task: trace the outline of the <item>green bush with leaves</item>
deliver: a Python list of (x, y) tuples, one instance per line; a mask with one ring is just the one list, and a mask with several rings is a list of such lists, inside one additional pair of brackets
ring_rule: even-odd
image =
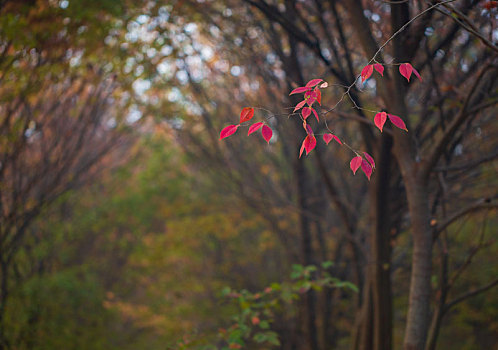
[(271, 328), (274, 321), (275, 313), (280, 312), (287, 306), (291, 306), (300, 300), (307, 293), (311, 290), (320, 292), (327, 288), (345, 288), (358, 293), (357, 287), (352, 282), (342, 281), (330, 275), (328, 270), (333, 266), (333, 262), (328, 261), (322, 263), (319, 267), (314, 265), (305, 266), (297, 264), (293, 264), (289, 282), (273, 283), (262, 291), (252, 292), (245, 289), (238, 291), (226, 286), (221, 292), (221, 296), (235, 307), (237, 311), (232, 320), (232, 324), (219, 330), (216, 344), (202, 344), (202, 336), (198, 336), (196, 340), (186, 337), (177, 343), (177, 349), (222, 350), (248, 348), (269, 349), (281, 346), (278, 334)]

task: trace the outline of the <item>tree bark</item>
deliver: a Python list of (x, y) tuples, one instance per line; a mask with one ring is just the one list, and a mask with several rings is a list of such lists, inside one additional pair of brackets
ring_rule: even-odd
[(373, 263), (370, 266), (370, 275), (372, 286), (373, 310), (374, 308), (373, 319), (374, 332), (373, 337), (373, 349), (377, 350), (392, 349), (392, 303), (391, 280), (391, 240), (390, 233), (391, 229), (390, 210), (390, 183), (392, 178), (391, 173), (391, 158), (392, 138), (386, 134), (381, 137), (379, 151), (377, 155), (377, 172), (375, 180), (371, 185), (371, 193), (370, 198), (373, 226), (371, 250)]
[(414, 180), (410, 181), (406, 181), (407, 191), (407, 196), (412, 228), (413, 244), (412, 269), (411, 273), (408, 311), (404, 342), (404, 350), (420, 350), (424, 349), (430, 320), (430, 303), (431, 287), (430, 282), (432, 263), (432, 237), (429, 222), (428, 192), (427, 187), (419, 180)]
[[(393, 150), (404, 182), (410, 220), (411, 232), (413, 240), (413, 248), (408, 310), (403, 349), (408, 350), (424, 350), (430, 321), (430, 304), (431, 286), (430, 281), (432, 265), (432, 232), (430, 225), (429, 191), (427, 181), (422, 171), (413, 145), (409, 136), (403, 131), (397, 129), (393, 130), (394, 142)], [(392, 113), (407, 117), (408, 113), (405, 102), (405, 90), (401, 82), (401, 77), (395, 75), (388, 85), (390, 99), (384, 96), (384, 101)]]
[[(431, 286), (430, 282), (432, 265), (432, 233), (429, 223), (430, 219), (429, 194), (427, 179), (421, 171), (417, 157), (416, 151), (410, 137), (403, 131), (397, 129), (393, 130), (394, 142), (393, 150), (404, 181), (410, 219), (411, 231), (413, 240), (412, 261), (407, 319), (403, 346), (403, 350), (424, 350), (430, 321), (430, 304)], [(405, 100), (407, 89), (400, 75), (396, 74), (390, 80), (387, 86), (388, 94), (384, 91), (383, 99), (386, 105), (392, 113), (408, 117), (409, 113)], [(409, 3), (391, 3), (391, 21), (393, 34), (409, 21)], [(393, 53), (397, 60), (402, 62), (409, 59), (406, 38), (409, 32), (405, 31), (393, 39)]]
[[(303, 264), (306, 266), (314, 264), (313, 253), (311, 228), (308, 216), (309, 207), (308, 202), (307, 180), (306, 171), (303, 158), (296, 158), (294, 165), (294, 176), (296, 181), (297, 197), (298, 206), (300, 210), (299, 218), (300, 232), (302, 240)], [(306, 294), (306, 302), (307, 330), (310, 349), (315, 350), (319, 350), (317, 329), (316, 322), (316, 294), (313, 290), (309, 290)], [(289, 41), (291, 48), (291, 54), (286, 63), (290, 72), (294, 72), (293, 80), (303, 83), (303, 79), (298, 59), (296, 43), (293, 37), (289, 36)], [(296, 121), (295, 125), (298, 132), (302, 129), (300, 121)]]
[[(300, 230), (302, 239), (303, 259), (303, 264), (307, 266), (314, 264), (313, 255), (311, 229), (308, 218), (306, 213), (308, 210), (306, 184), (306, 176), (303, 159), (297, 159), (295, 167), (296, 183), (298, 195), (298, 203), (300, 210)], [(316, 293), (311, 288), (306, 294), (307, 322), (307, 327), (310, 349), (315, 350), (319, 349), (318, 342), (318, 337), (316, 323)]]
[(362, 301), (362, 305), (357, 319), (357, 329), (356, 334), (353, 335), (352, 350), (369, 350), (373, 348), (373, 309), (372, 290), (371, 292), (372, 285), (368, 280), (364, 287)]

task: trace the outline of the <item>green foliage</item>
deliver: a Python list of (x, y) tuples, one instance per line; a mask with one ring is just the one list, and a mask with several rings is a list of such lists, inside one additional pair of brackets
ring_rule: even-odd
[(218, 349), (224, 350), (241, 348), (270, 349), (281, 345), (277, 332), (271, 330), (271, 326), (274, 321), (275, 313), (279, 312), (287, 306), (295, 304), (299, 300), (311, 289), (322, 292), (324, 288), (345, 288), (357, 292), (357, 288), (354, 284), (332, 277), (326, 270), (332, 266), (332, 262), (328, 261), (321, 264), (321, 269), (314, 265), (306, 266), (296, 264), (292, 265), (291, 281), (279, 283), (275, 282), (261, 291), (253, 293), (245, 289), (237, 291), (228, 287), (222, 288), (221, 295), (236, 307), (237, 312), (233, 317), (233, 322), (229, 327), (220, 329), (218, 334), (217, 345), (198, 345), (203, 342), (203, 338), (185, 339), (177, 343), (176, 349), (197, 349), (201, 350)]
[(14, 292), (7, 315), (7, 333), (8, 337), (17, 349), (83, 349), (87, 348), (98, 349), (110, 349), (118, 334), (110, 325), (114, 322), (119, 322), (118, 315), (106, 309), (102, 303), (104, 296), (104, 291), (97, 280), (97, 276), (83, 267), (70, 269), (46, 275), (34, 277), (22, 285), (20, 289)]

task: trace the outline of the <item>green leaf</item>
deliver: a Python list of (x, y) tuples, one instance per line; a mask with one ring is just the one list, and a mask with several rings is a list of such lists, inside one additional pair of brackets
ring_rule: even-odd
[(269, 329), (270, 325), (268, 321), (264, 320), (265, 321), (261, 321), (259, 324), (259, 327), (262, 329)]
[(280, 283), (273, 283), (269, 286), (271, 287), (273, 291), (280, 291), (282, 288)]
[(262, 343), (266, 341), (267, 341), (267, 337), (265, 333), (257, 333), (253, 336), (253, 340), (258, 343)]
[(277, 333), (273, 332), (266, 332), (267, 340), (270, 344), (277, 346), (280, 346), (280, 341), (279, 341)]
[(302, 276), (304, 269), (302, 265), (297, 264), (293, 264), (292, 267), (292, 271), (290, 276), (292, 279), (296, 279)]
[(322, 262), (321, 266), (323, 267), (321, 268), (328, 269), (334, 265), (335, 264), (331, 261), (324, 261), (326, 262)]

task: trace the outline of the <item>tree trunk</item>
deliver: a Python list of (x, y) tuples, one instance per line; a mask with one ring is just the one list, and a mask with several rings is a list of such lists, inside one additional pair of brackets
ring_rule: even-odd
[[(430, 283), (432, 264), (432, 231), (430, 227), (429, 191), (426, 179), (421, 171), (415, 150), (410, 137), (403, 131), (393, 128), (394, 145), (393, 149), (405, 186), (413, 241), (411, 277), (410, 282), (409, 301), (404, 343), (404, 350), (424, 350), (430, 321), (430, 303), (431, 287)], [(405, 91), (399, 75), (395, 75), (388, 85), (389, 92), (388, 96), (384, 96), (384, 101), (392, 113), (408, 117), (408, 112), (405, 102)]]
[[(429, 224), (430, 218), (428, 181), (421, 172), (417, 153), (411, 137), (401, 130), (393, 128), (394, 146), (393, 150), (404, 182), (410, 218), (411, 230), (413, 241), (412, 262), (407, 319), (403, 346), (404, 350), (424, 350), (430, 321), (430, 304), (431, 286), (430, 282), (432, 263), (432, 232)], [(387, 90), (383, 90), (383, 99), (390, 112), (408, 118), (409, 113), (405, 100), (407, 87), (400, 74), (394, 74), (386, 86)], [(409, 21), (409, 3), (392, 3), (391, 8), (391, 21), (393, 33)], [(397, 60), (402, 62), (408, 59), (406, 41), (407, 31), (404, 31), (393, 39), (393, 53)]]
[(390, 233), (392, 225), (390, 209), (390, 182), (392, 178), (391, 171), (391, 160), (392, 138), (388, 135), (383, 135), (380, 141), (380, 149), (377, 155), (377, 171), (375, 179), (371, 185), (370, 208), (372, 215), (372, 240), (371, 244), (372, 258), (373, 262), (369, 265), (370, 279), (372, 284), (373, 316), (373, 325), (374, 329), (373, 338), (373, 350), (387, 350), (392, 348), (392, 302), (391, 279), (391, 240)]
[(431, 284), (430, 285), (432, 262), (432, 236), (429, 223), (430, 214), (428, 204), (429, 200), (427, 187), (422, 180), (417, 179), (405, 182), (407, 187), (407, 196), (412, 229), (413, 243), (412, 269), (410, 283), (409, 302), (407, 320), (404, 342), (404, 350), (424, 350), (430, 319), (430, 306)]
[[(304, 168), (303, 159), (297, 159), (295, 167), (295, 174), (298, 198), (298, 205), (300, 209), (300, 231), (302, 239), (303, 259), (303, 266), (313, 265), (313, 254), (311, 230), (307, 214), (309, 209), (307, 200), (306, 179), (305, 166)], [(318, 337), (316, 323), (316, 293), (311, 288), (306, 294), (307, 324), (307, 330), (309, 339), (310, 349), (315, 350), (319, 349), (318, 344)]]
[(356, 333), (353, 338), (352, 349), (355, 350), (369, 350), (373, 348), (373, 309), (372, 290), (371, 292), (372, 284), (368, 281), (366, 281), (363, 292), (362, 303), (361, 309), (359, 311), (359, 315), (357, 325), (357, 329)]

